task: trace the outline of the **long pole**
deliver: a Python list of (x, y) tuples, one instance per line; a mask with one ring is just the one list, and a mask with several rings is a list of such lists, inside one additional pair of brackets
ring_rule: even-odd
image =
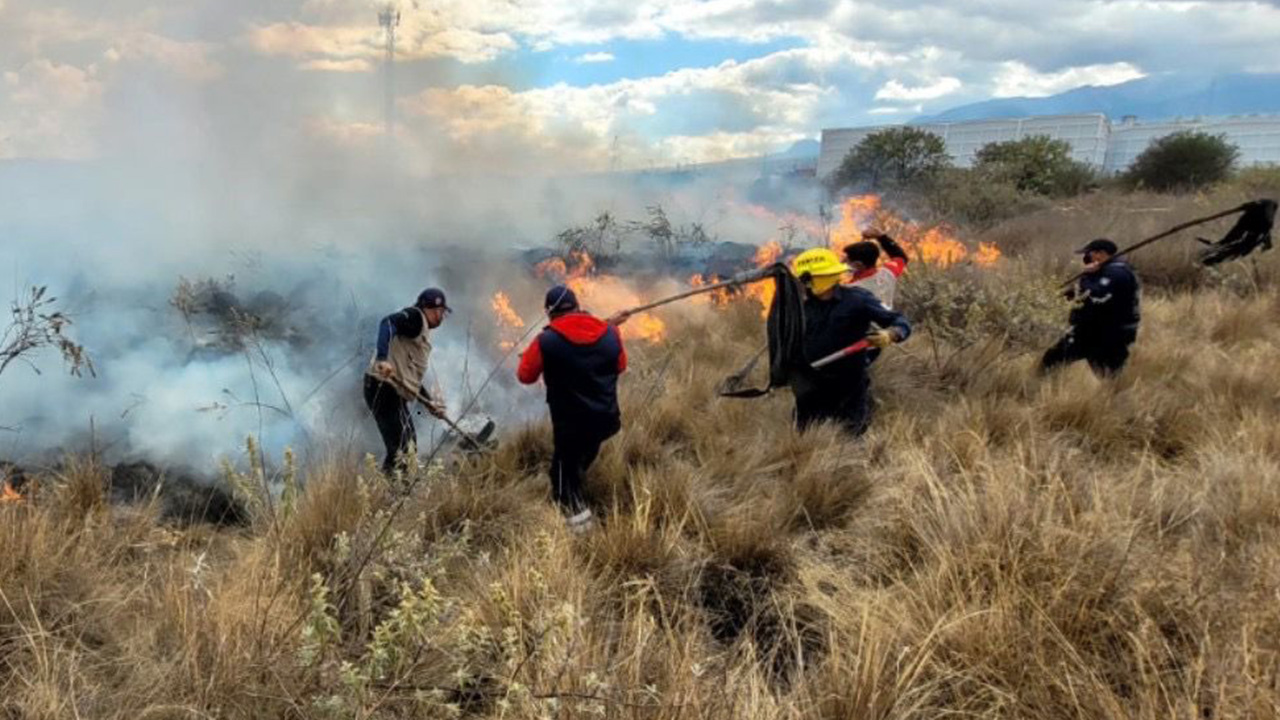
[[(1194, 226), (1212, 221), (1245, 210), (1247, 205), (1237, 207), (1208, 216), (1188, 221), (1178, 225), (1157, 235), (1150, 237), (1119, 251), (1106, 262), (1111, 261), (1128, 254), (1157, 241)], [(1062, 284), (1063, 288), (1070, 286), (1085, 275), (1088, 271), (1082, 271), (1073, 276)]]
[(613, 317), (628, 316), (643, 312), (684, 299), (724, 288), (733, 287), (767, 279), (773, 275), (774, 267), (767, 267), (739, 274), (727, 280), (696, 288), (619, 312)]
[[(437, 415), (432, 415), (445, 424), (458, 435), (469, 443), (475, 450), (483, 449), (480, 443), (452, 420), (443, 414)], [(428, 406), (429, 399), (420, 394), (418, 397), (419, 402), (425, 406)]]

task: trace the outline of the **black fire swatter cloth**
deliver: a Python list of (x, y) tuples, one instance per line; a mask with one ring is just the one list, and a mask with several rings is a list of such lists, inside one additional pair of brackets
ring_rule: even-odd
[(1207, 266), (1245, 257), (1260, 247), (1265, 251), (1273, 247), (1271, 233), (1274, 225), (1277, 206), (1276, 200), (1260, 199), (1248, 203), (1243, 206), (1243, 213), (1236, 223), (1221, 240), (1213, 243), (1203, 240), (1209, 246), (1201, 252), (1201, 262)]
[(789, 385), (794, 375), (806, 366), (804, 351), (804, 288), (782, 263), (772, 265), (769, 273), (775, 285), (775, 291), (766, 324), (767, 350), (769, 361), (769, 380), (767, 386), (759, 388), (743, 387), (747, 377), (753, 370), (766, 348), (755, 354), (740, 371), (722, 380), (718, 388), (718, 394), (725, 397), (750, 398), (766, 395), (771, 389)]

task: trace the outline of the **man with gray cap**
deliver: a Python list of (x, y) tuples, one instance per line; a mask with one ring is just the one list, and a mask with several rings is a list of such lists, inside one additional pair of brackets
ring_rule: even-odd
[(551, 322), (522, 354), (517, 376), (522, 384), (532, 384), (543, 378), (552, 422), (554, 449), (550, 470), (552, 495), (564, 513), (570, 530), (580, 534), (595, 525), (593, 515), (583, 496), (584, 475), (596, 458), (603, 443), (622, 428), (617, 395), (618, 376), (627, 368), (627, 356), (617, 327), (580, 309), (575, 295), (569, 287), (559, 285), (548, 291), (544, 304)]
[(390, 476), (403, 454), (409, 452), (416, 442), (416, 432), (410, 413), (409, 404), (419, 400), (434, 417), (444, 416), (444, 405), (440, 400), (431, 398), (423, 387), (423, 378), (426, 371), (431, 350), (429, 331), (440, 326), (450, 309), (443, 293), (439, 288), (428, 288), (421, 293), (413, 306), (387, 316), (380, 321), (375, 352), (364, 377), (364, 399), (375, 420), (386, 449), (382, 470)]
[(1071, 328), (1064, 337), (1044, 354), (1040, 364), (1041, 373), (1080, 360), (1086, 360), (1097, 375), (1105, 377), (1118, 373), (1128, 361), (1130, 345), (1135, 342), (1140, 321), (1138, 280), (1129, 263), (1115, 257), (1118, 247), (1109, 239), (1095, 239), (1080, 249), (1086, 268), (1077, 286), (1067, 291), (1065, 295), (1076, 303), (1069, 316)]

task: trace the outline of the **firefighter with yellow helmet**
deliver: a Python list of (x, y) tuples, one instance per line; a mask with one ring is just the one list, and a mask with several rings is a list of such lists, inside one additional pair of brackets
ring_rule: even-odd
[[(811, 364), (864, 340), (873, 348), (883, 348), (906, 339), (911, 333), (910, 325), (902, 314), (888, 308), (870, 292), (862, 288), (841, 285), (841, 280), (850, 270), (831, 249), (817, 248), (803, 252), (794, 260), (792, 270), (806, 288), (804, 342), (805, 359)], [(817, 369), (809, 368), (791, 383), (796, 401), (796, 423), (801, 430), (821, 421), (835, 421), (854, 436), (865, 432), (871, 419), (870, 386), (867, 360), (864, 354), (856, 352)]]

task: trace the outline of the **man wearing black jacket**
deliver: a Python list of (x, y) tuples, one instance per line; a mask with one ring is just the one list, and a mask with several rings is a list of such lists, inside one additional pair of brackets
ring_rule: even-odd
[[(805, 285), (807, 297), (804, 304), (804, 355), (807, 363), (813, 363), (865, 339), (872, 348), (881, 349), (908, 338), (912, 330), (903, 315), (888, 308), (870, 292), (861, 288), (841, 285), (838, 280), (850, 269), (827, 248), (808, 250), (796, 258), (793, 270)], [(860, 435), (866, 431), (871, 418), (869, 363), (865, 353), (857, 353), (842, 358), (819, 369), (808, 368), (791, 382), (796, 402), (796, 422), (801, 431), (820, 421), (831, 420), (837, 422), (852, 435)]]
[(627, 366), (627, 356), (617, 327), (582, 311), (572, 290), (565, 286), (555, 286), (547, 294), (544, 303), (551, 322), (522, 354), (517, 376), (522, 384), (533, 384), (543, 377), (553, 430), (554, 451), (550, 471), (552, 495), (564, 513), (571, 532), (584, 532), (595, 524), (582, 492), (585, 473), (597, 457), (603, 443), (622, 428), (617, 395), (617, 379)]
[(1071, 327), (1067, 334), (1045, 353), (1039, 366), (1042, 373), (1079, 360), (1086, 360), (1096, 375), (1106, 377), (1118, 373), (1126, 365), (1130, 346), (1136, 339), (1140, 321), (1139, 304), (1139, 282), (1130, 265), (1122, 260), (1112, 259), (1118, 249), (1115, 243), (1106, 239), (1096, 239), (1077, 251), (1082, 254), (1086, 269), (1076, 288), (1067, 291), (1067, 297), (1077, 302), (1069, 317)]

